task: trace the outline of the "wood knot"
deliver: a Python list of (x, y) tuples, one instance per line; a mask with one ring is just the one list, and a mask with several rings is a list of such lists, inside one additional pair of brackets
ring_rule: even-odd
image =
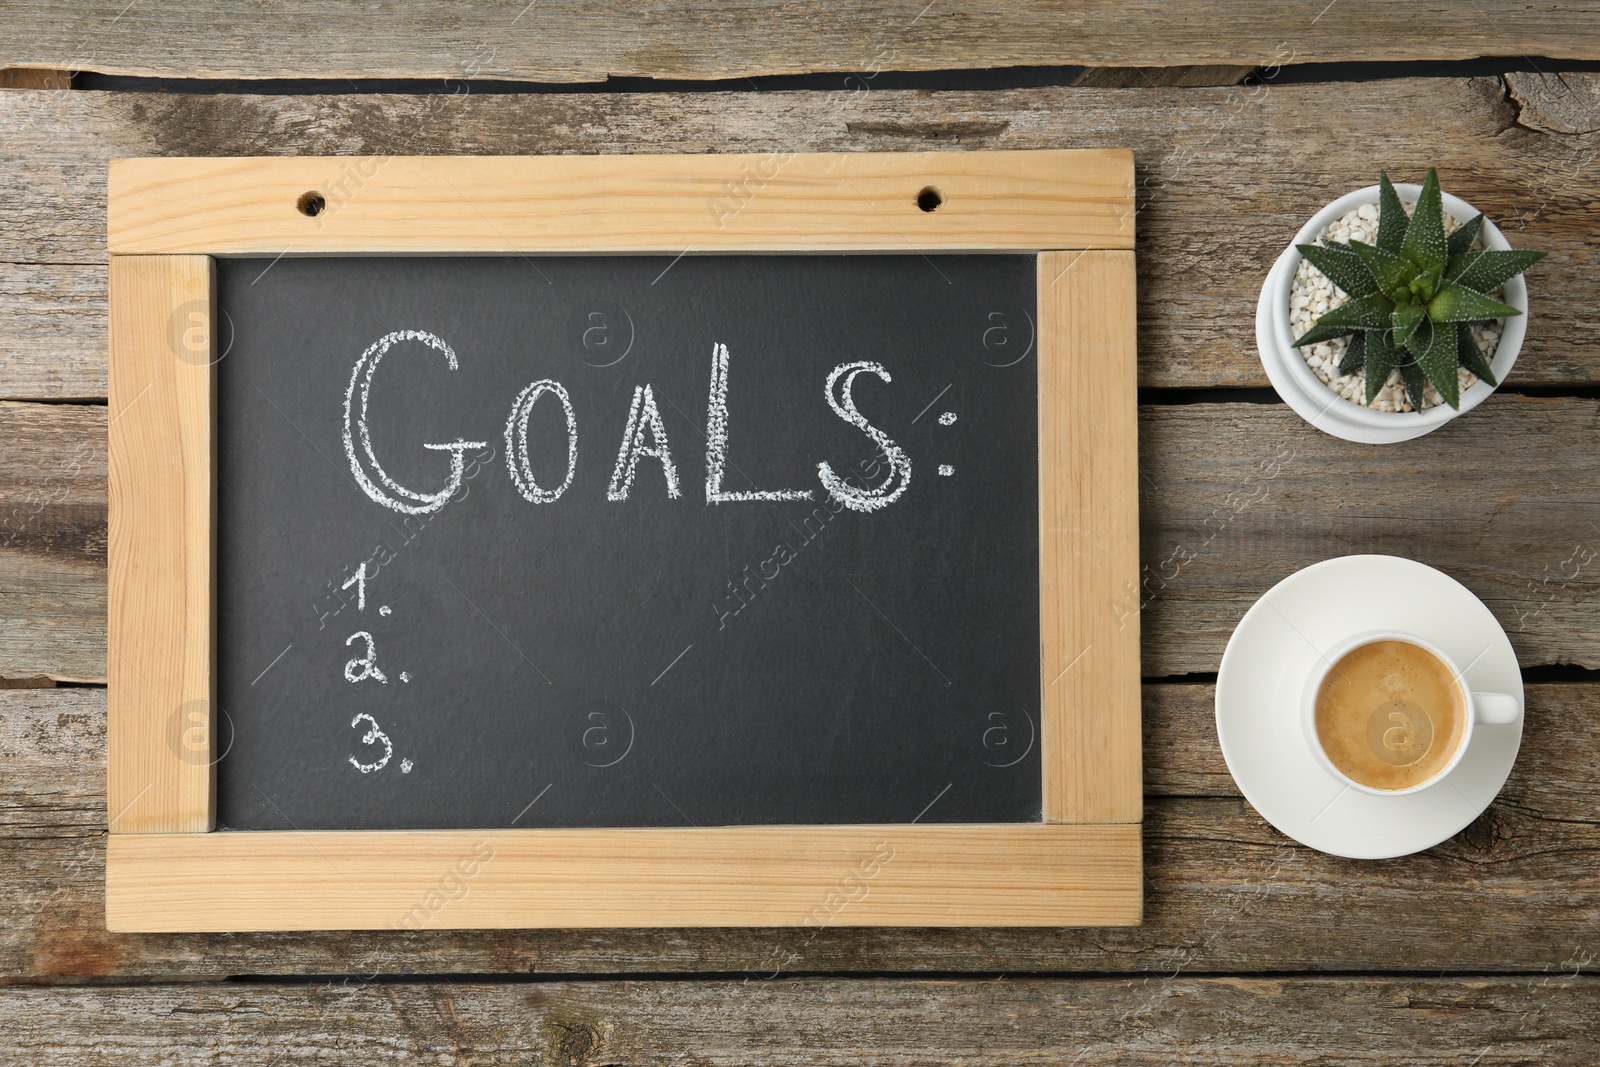
[(1527, 129), (1548, 134), (1581, 135), (1600, 131), (1600, 79), (1593, 74), (1576, 72), (1561, 73), (1511, 72), (1504, 76), (1509, 98), (1516, 110), (1515, 123)]
[(585, 1021), (567, 1020), (551, 1020), (548, 1025), (550, 1033), (550, 1062), (561, 1067), (581, 1067), (589, 1061), (593, 1053), (603, 1045), (603, 1037), (599, 1028), (593, 1024)]
[(1489, 856), (1498, 851), (1500, 847), (1510, 836), (1497, 807), (1492, 804), (1458, 835), (1459, 845), (1465, 853)]

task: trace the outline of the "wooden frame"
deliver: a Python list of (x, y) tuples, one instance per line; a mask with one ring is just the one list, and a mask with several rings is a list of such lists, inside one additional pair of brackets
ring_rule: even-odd
[[(1138, 924), (1142, 910), (1132, 153), (1098, 150), (903, 154), (434, 158), (129, 159), (110, 163), (110, 543), (107, 926), (114, 931), (180, 931), (503, 927), (875, 925), (1033, 926)], [(1042, 822), (1029, 824), (213, 833), (214, 255), (680, 252), (725, 252), (1038, 251)]]

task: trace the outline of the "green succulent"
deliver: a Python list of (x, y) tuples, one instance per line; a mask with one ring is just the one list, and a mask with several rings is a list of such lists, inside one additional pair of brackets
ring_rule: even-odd
[(1381, 175), (1379, 224), (1375, 245), (1358, 242), (1297, 245), (1297, 250), (1351, 298), (1347, 303), (1323, 314), (1312, 328), (1293, 343), (1297, 348), (1349, 335), (1350, 340), (1337, 370), (1344, 375), (1364, 367), (1367, 404), (1371, 404), (1394, 368), (1400, 370), (1413, 410), (1421, 412), (1424, 383), (1430, 380), (1449, 406), (1459, 409), (1458, 366), (1463, 366), (1492, 386), (1498, 384), (1470, 329), (1471, 324), (1521, 314), (1516, 308), (1485, 295), (1545, 256), (1544, 251), (1470, 250), (1485, 218), (1481, 213), (1447, 236), (1444, 227), (1441, 193), (1435, 169), (1430, 169), (1411, 217), (1407, 215), (1386, 173)]

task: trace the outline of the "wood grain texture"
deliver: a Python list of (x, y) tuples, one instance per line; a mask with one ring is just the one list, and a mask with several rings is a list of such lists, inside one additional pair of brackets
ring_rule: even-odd
[(11, 1036), (18, 1062), (75, 1067), (257, 1063), (266, 1055), (276, 1064), (432, 1062), (596, 1067), (600, 1065), (873, 1064), (939, 1067), (974, 1064), (1198, 1065), (1273, 1064), (1574, 1065), (1593, 1062), (1593, 1030), (1600, 1025), (1600, 978), (1556, 972), (1542, 976), (1467, 980), (1451, 978), (1188, 978), (979, 981), (801, 979), (779, 982), (704, 981), (398, 984), (357, 980), (306, 985), (166, 986), (11, 990), (0, 1002), (0, 1023)]
[(1141, 903), (1140, 839), (1137, 825), (1000, 825), (785, 826), (370, 832), (247, 832), (111, 836), (107, 856), (107, 925), (113, 931), (372, 930), (665, 927), (982, 926), (1112, 926), (1138, 923)]
[(1139, 700), (1139, 614), (1114, 610), (1119, 598), (1138, 585), (1139, 485), (1134, 256), (1127, 251), (1047, 252), (1038, 257), (1038, 379), (1042, 775), (1046, 821), (1069, 823), (1137, 822), (1141, 816)]
[[(1505, 75), (1509, 95), (1518, 108), (1518, 123), (1530, 129), (1559, 134), (1592, 134), (1600, 131), (1600, 79), (1579, 75), (1516, 72)], [(1580, 168), (1575, 164), (1574, 173)]]
[(107, 788), (112, 833), (180, 833), (210, 830), (214, 822), (214, 779), (209, 751), (214, 710), (214, 374), (214, 271), (211, 259), (201, 256), (113, 257), (110, 270), (110, 344), (108, 582), (109, 706)]
[[(1131, 147), (1137, 162), (1140, 386), (1146, 387), (1266, 386), (1250, 326), (1265, 270), (1306, 219), (1336, 194), (1373, 182), (1378, 167), (1415, 179), (1436, 164), (1446, 186), (1496, 218), (1514, 244), (1550, 252), (1531, 274), (1531, 332), (1510, 382), (1512, 386), (1600, 383), (1600, 322), (1589, 311), (1600, 299), (1600, 254), (1593, 241), (1600, 133), (1559, 133), (1600, 126), (1592, 95), (1600, 74), (1568, 74), (1542, 82), (1544, 100), (1563, 100), (1562, 120), (1545, 120), (1555, 104), (1521, 109), (1502, 79), (1442, 79), (1210, 88), (1032, 89), (988, 93), (883, 91), (867, 81), (818, 92), (688, 94), (341, 96), (310, 97), (18, 91), (0, 93), (0, 182), (13, 191), (0, 237), (0, 397), (104, 397), (105, 160), (121, 156), (355, 155), (855, 151)], [(1414, 115), (1428, 115), (1430, 137), (1414, 137)]]
[[(1118, 599), (1116, 615), (1140, 614), (1142, 674), (1149, 679), (1216, 670), (1229, 633), (1256, 598), (1292, 571), (1330, 556), (1361, 552), (1401, 554), (1435, 566), (1461, 581), (1487, 603), (1509, 634), (1522, 665), (1574, 664), (1600, 668), (1600, 533), (1593, 527), (1600, 490), (1600, 402), (1588, 399), (1497, 396), (1442, 430), (1416, 441), (1376, 449), (1334, 440), (1306, 425), (1281, 404), (1142, 405), (1139, 410), (1140, 571), (1137, 588)], [(64, 405), (0, 404), (0, 442), (30, 442), (13, 463), (0, 465), (0, 492), (15, 493), (38, 513), (14, 520), (32, 532), (26, 548), (0, 546), (0, 560), (15, 561), (18, 588), (0, 591), (0, 633), (19, 636), (5, 651), (6, 675), (105, 679), (102, 567), (104, 472), (101, 409)], [(1462, 463), (1486, 448), (1495, 461)], [(77, 466), (62, 457), (91, 456)]]
[(930, 7), (921, 0), (877, 0), (863, 4), (792, 5), (770, 0), (704, 0), (670, 7), (610, 5), (598, 10), (574, 0), (492, 0), (464, 9), (429, 4), (372, 6), (346, 0), (315, 4), (282, 1), (238, 11), (190, 0), (130, 11), (115, 0), (91, 0), (64, 10), (39, 2), (15, 5), (0, 64), (173, 77), (382, 77), (600, 82), (611, 76), (705, 79), (800, 73), (1063, 65), (1158, 66), (1220, 63), (1266, 65), (1316, 61), (1458, 59), (1489, 55), (1600, 59), (1600, 9), (1592, 2), (1496, 6), (1491, 13), (1463, 0), (1438, 0), (1400, 8), (1374, 0), (1347, 0), (1317, 11), (1283, 0), (1251, 5), (1150, 0), (1086, 0), (1066, 6), (1035, 0)]
[[(1130, 972), (1126, 980), (487, 983), (483, 982), (13, 988), (0, 997), (1, 1058), (33, 1063), (389, 1062), (399, 1058), (522, 1063), (941, 1062), (1590, 1063), (1597, 1018), (1593, 961), (1600, 920), (1599, 699), (1591, 685), (1532, 685), (1523, 756), (1496, 805), (1463, 834), (1422, 856), (1377, 865), (1335, 860), (1287, 844), (1238, 799), (1215, 747), (1208, 686), (1147, 686), (1144, 712), (1149, 916), (1144, 928), (1105, 931), (881, 930), (115, 935), (103, 930), (105, 694), (75, 689), (0, 692), (0, 881), (9, 891), (0, 937), (0, 979), (145, 981), (247, 974), (742, 972), (757, 979), (820, 970)], [(463, 95), (319, 99), (0, 92), (0, 179), (9, 193), (0, 242), (0, 396), (99, 399), (106, 395), (103, 189), (107, 156), (283, 153), (890, 150), (911, 147), (1132, 147), (1139, 153), (1142, 386), (1264, 385), (1247, 327), (1255, 289), (1272, 253), (1317, 205), (1383, 166), (1413, 175), (1437, 161), (1448, 186), (1491, 212), (1519, 245), (1552, 251), (1534, 280), (1534, 330), (1511, 384), (1585, 385), (1600, 380), (1600, 331), (1593, 327), (1595, 162), (1600, 156), (1595, 74), (1218, 89), (885, 94), (868, 74), (829, 93), (500, 98)], [(1163, 632), (1156, 669), (1207, 661), (1252, 596), (1299, 561), (1382, 544), (1427, 558), (1486, 594), (1527, 662), (1594, 662), (1593, 403), (1521, 409), (1417, 455), (1281, 454), (1272, 421), (1229, 406), (1204, 415), (1239, 424), (1181, 445), (1240, 449), (1255, 470), (1200, 461), (1201, 486), (1167, 485), (1154, 531), (1147, 513), (1142, 597)], [(103, 677), (103, 559), (104, 429), (98, 407), (0, 405), (0, 448), (23, 444), (22, 461), (0, 464), (0, 506), (15, 509), (0, 547), (0, 642), (8, 675), (77, 657), (63, 677)], [(994, 15), (1022, 44), (1060, 54), (1108, 27), (1118, 43), (1160, 33), (1159, 62), (1177, 62), (1185, 41), (1221, 28), (1268, 65), (1278, 37), (1308, 59), (1326, 27), (1336, 48), (1410, 49), (1415, 26), (1447, 30), (1423, 46), (1472, 54), (1550, 51), (1508, 33), (1576, 10), (1400, 8), (1342, 2), (1325, 12), (1240, 9), (1211, 18), (1096, 2), (1047, 13), (1081, 22), (1036, 39), (1032, 4)], [(203, 61), (246, 64), (269, 36), (273, 61), (297, 68), (318, 27), (341, 25), (342, 4), (278, 23), (246, 10), (133, 7), (131, 35), (111, 9), (28, 5), (13, 52), (49, 36), (66, 67), (161, 54), (184, 76)], [(626, 68), (544, 26), (532, 47), (516, 31), (449, 53), (494, 7), (440, 17), (377, 7), (382, 33), (317, 41), (315, 53), (420, 54), (386, 31), (426, 18), (429, 62), (460, 77), (496, 76), (494, 51), (547, 47), (572, 71)], [(611, 19), (565, 18), (557, 29), (589, 38), (628, 22), (638, 68), (696, 67), (763, 29), (714, 24), (682, 50), (652, 31), (682, 10), (646, 8)], [(869, 70), (908, 64), (988, 61), (968, 13), (934, 7), (912, 25), (941, 17), (938, 47), (851, 40)], [(790, 6), (763, 47), (786, 64), (878, 11), (813, 13)], [(1395, 971), (1394, 977), (1259, 977), (1264, 971)], [(1417, 972), (1525, 972), (1501, 978), (1406, 978)], [(1194, 424), (1144, 415), (1161, 442)], [(1305, 463), (1328, 466), (1327, 477), (1277, 484)], [(1478, 480), (1445, 467), (1443, 444)], [(1428, 115), (1430, 138), (1414, 138), (1413, 114)], [(1169, 456), (1157, 476), (1191, 469)]]
[(45, 68), (19, 68), (7, 67), (0, 70), (0, 89), (37, 89), (66, 90), (71, 88), (73, 72), (66, 70), (56, 70)]
[[(112, 254), (521, 254), (730, 252), (888, 252), (1132, 248), (1133, 160), (1129, 151), (1086, 151), (702, 154), (678, 155), (120, 159), (109, 162), (108, 239)], [(321, 205), (299, 209), (310, 196)]]
[[(1143, 658), (1146, 678), (1215, 670), (1227, 639), (1250, 604), (1280, 579), (1315, 561), (1353, 553), (1384, 553), (1415, 559), (1450, 574), (1483, 600), (1507, 631), (1521, 663), (1600, 666), (1600, 533), (1596, 525), (1600, 470), (1586, 455), (1600, 428), (1600, 404), (1593, 400), (1496, 396), (1488, 404), (1415, 441), (1376, 447), (1341, 442), (1310, 427), (1283, 405), (1147, 405), (1140, 410), (1141, 502), (1141, 577), (1136, 608), (1142, 606)], [(1462, 460), (1486, 447), (1498, 458), (1494, 465)]]
[(13, 679), (104, 680), (106, 609), (106, 410), (104, 405), (0, 403), (0, 530), (0, 675)]
[(234, 974), (324, 974), (718, 972), (766, 976), (827, 971), (1124, 972), (1158, 979), (1191, 972), (1341, 971), (1564, 972), (1583, 951), (1591, 968), (1600, 918), (1600, 819), (1592, 799), (1600, 792), (1600, 686), (1533, 684), (1527, 690), (1527, 726), (1518, 763), (1496, 803), (1466, 831), (1426, 853), (1394, 861), (1360, 862), (1323, 855), (1293, 844), (1268, 826), (1238, 796), (1216, 745), (1209, 686), (1166, 684), (1144, 690), (1146, 919), (1142, 927), (1092, 930), (921, 929), (676, 930), (395, 932), (219, 935), (111, 934), (104, 929), (105, 804), (103, 795), (104, 693), (80, 689), (0, 691), (0, 881), (8, 887), (7, 923), (0, 925), (0, 980), (213, 978)]

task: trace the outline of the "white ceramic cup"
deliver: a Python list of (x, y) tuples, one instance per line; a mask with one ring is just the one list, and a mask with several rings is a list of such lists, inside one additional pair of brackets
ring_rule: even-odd
[[(1310, 673), (1302, 698), (1301, 719), (1308, 747), (1319, 762), (1330, 775), (1350, 787), (1375, 796), (1400, 796), (1415, 793), (1435, 785), (1459, 764), (1471, 744), (1476, 725), (1509, 725), (1517, 723), (1522, 715), (1521, 700), (1512, 694), (1489, 692), (1472, 692), (1457, 663), (1441, 649), (1417, 635), (1398, 631), (1367, 631), (1349, 637), (1325, 653), (1318, 667)], [(1354, 650), (1367, 644), (1386, 640), (1408, 643), (1429, 653), (1448, 667), (1461, 691), (1465, 703), (1463, 733), (1452, 757), (1438, 772), (1426, 780), (1408, 788), (1391, 790), (1375, 788), (1355, 781), (1338, 769), (1327, 754), (1317, 733), (1315, 722), (1315, 706), (1322, 683), (1337, 663)]]

